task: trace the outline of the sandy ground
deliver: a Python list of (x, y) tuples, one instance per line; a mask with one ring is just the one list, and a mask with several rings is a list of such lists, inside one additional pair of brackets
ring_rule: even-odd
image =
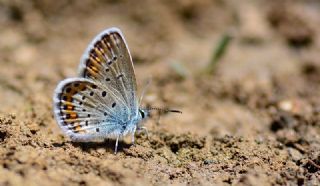
[[(320, 35), (320, 2), (315, 0), (294, 1), (182, 0), (174, 1), (136, 0), (62, 1), (40, 0), (2, 0), (0, 4), (0, 144), (0, 185), (187, 185), (320, 185)], [(144, 101), (144, 105), (173, 108), (181, 110), (183, 114), (167, 114), (162, 116), (159, 123), (156, 114), (144, 124), (149, 130), (149, 138), (143, 133), (137, 135), (137, 143), (132, 146), (128, 138), (121, 142), (118, 154), (113, 154), (114, 140), (108, 140), (102, 143), (74, 143), (63, 136), (53, 116), (52, 107), (52, 95), (57, 83), (65, 78), (76, 76), (79, 59), (90, 40), (99, 32), (111, 26), (118, 26), (124, 33), (133, 57), (139, 89), (143, 89), (146, 81), (153, 79)], [(232, 39), (224, 54), (215, 66), (212, 73), (206, 72), (215, 50), (224, 34), (230, 34)]]

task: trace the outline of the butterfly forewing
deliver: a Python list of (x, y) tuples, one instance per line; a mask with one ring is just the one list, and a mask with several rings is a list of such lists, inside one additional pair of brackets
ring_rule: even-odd
[(105, 86), (103, 86), (96, 82), (83, 78), (71, 78), (63, 81), (59, 84), (55, 91), (54, 104), (55, 116), (62, 130), (75, 141), (89, 141), (103, 139), (107, 137), (112, 137), (121, 132), (121, 126), (125, 124), (125, 121), (128, 117), (129, 109), (124, 100)]
[(86, 50), (81, 60), (81, 63), (79, 69), (80, 76), (86, 78), (99, 82), (103, 85), (109, 87), (109, 89), (125, 101), (128, 107), (130, 108), (129, 113), (129, 119), (136, 115), (138, 111), (138, 105), (136, 97), (136, 93), (137, 89), (136, 82), (133, 65), (132, 61), (131, 56), (126, 43), (122, 34), (120, 30), (116, 28), (111, 28), (99, 34), (91, 43)]

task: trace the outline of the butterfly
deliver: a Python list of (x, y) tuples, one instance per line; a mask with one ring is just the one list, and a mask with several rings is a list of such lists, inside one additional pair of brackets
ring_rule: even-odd
[[(79, 67), (79, 76), (74, 78), (69, 78), (60, 82), (54, 92), (53, 100), (54, 104), (54, 116), (63, 132), (73, 141), (80, 142), (85, 142), (102, 141), (108, 138), (116, 138), (115, 153), (117, 153), (118, 143), (119, 139), (128, 134), (132, 134), (132, 143), (134, 143), (134, 136), (137, 129), (144, 129), (138, 124), (144, 119), (148, 117), (151, 109), (145, 109), (139, 108), (140, 104), (137, 98), (137, 87), (133, 63), (127, 44), (120, 29), (116, 28), (110, 28), (103, 31), (94, 38), (85, 51), (81, 59)], [(165, 110), (173, 112), (181, 112), (174, 110)]]

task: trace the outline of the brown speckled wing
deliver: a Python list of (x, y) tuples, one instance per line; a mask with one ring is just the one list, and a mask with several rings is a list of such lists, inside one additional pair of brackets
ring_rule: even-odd
[(130, 109), (128, 114), (132, 117), (137, 115), (138, 109), (138, 101), (136, 97), (137, 88), (133, 65), (132, 61), (131, 56), (126, 43), (122, 34), (120, 30), (116, 28), (112, 28), (104, 31), (95, 37), (84, 53), (80, 63), (79, 72), (80, 77), (87, 78), (106, 86), (122, 98)]

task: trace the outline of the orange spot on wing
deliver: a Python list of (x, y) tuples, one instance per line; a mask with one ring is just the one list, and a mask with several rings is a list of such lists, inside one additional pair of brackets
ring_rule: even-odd
[(73, 103), (69, 101), (64, 101), (62, 105), (69, 105), (67, 106), (71, 105), (72, 107)]
[(93, 71), (98, 72), (98, 68), (97, 67), (92, 65), (92, 66), (89, 67), (93, 70)]
[(69, 120), (77, 119), (78, 117), (77, 113), (73, 111), (67, 110), (62, 111), (66, 114), (66, 119)]
[(63, 105), (68, 106), (73, 106), (73, 103), (71, 102), (64, 102)]
[(86, 131), (82, 129), (81, 125), (77, 125), (76, 127), (75, 125), (74, 132), (79, 133), (86, 133)]
[(93, 61), (98, 62), (96, 63), (101, 63), (101, 61), (99, 57), (95, 56), (94, 55)]
[(99, 48), (95, 48), (95, 51), (97, 55), (101, 58), (103, 57), (103, 50)]
[(71, 119), (75, 119), (79, 117), (78, 116), (77, 113), (73, 112), (71, 114), (70, 112), (70, 117)]
[(93, 77), (97, 76), (97, 72), (91, 69), (92, 68), (87, 68), (88, 74), (91, 76), (95, 76)]
[(104, 50), (107, 51), (109, 50), (107, 46), (107, 45), (104, 40), (101, 42), (101, 43)]
[(100, 62), (101, 62), (99, 58), (91, 56), (90, 59), (90, 61), (87, 65), (87, 67), (93, 68), (91, 67), (99, 68), (101, 66)]
[(66, 109), (64, 110), (74, 110), (74, 106), (72, 105), (66, 105)]

